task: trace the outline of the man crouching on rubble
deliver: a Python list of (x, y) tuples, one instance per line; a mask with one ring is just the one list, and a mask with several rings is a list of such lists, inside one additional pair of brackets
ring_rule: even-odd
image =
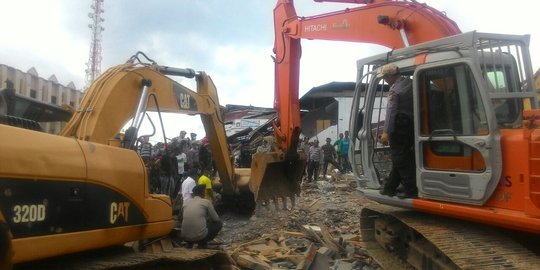
[(188, 201), (183, 207), (183, 218), (181, 232), (182, 239), (188, 242), (188, 247), (191, 248), (195, 242), (198, 248), (207, 248), (207, 243), (216, 237), (222, 227), (222, 223), (211, 202), (204, 198), (205, 185), (198, 185), (193, 188), (192, 194), (193, 198)]

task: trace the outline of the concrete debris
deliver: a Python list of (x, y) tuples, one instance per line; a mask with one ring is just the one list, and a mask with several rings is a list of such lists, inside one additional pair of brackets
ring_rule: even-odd
[(324, 270), (328, 269), (347, 270), (382, 269), (369, 255), (363, 244), (360, 234), (359, 216), (364, 199), (357, 195), (355, 179), (352, 175), (338, 174), (332, 174), (331, 181), (320, 181), (303, 184), (301, 194), (297, 199), (297, 207), (288, 211), (276, 211), (270, 207), (262, 207), (256, 211), (255, 216), (251, 218), (247, 224), (231, 219), (225, 227), (225, 232), (221, 236), (237, 237), (244, 236), (246, 241), (242, 242), (237, 239), (224, 239), (224, 243), (231, 243), (223, 247), (239, 269), (297, 269)]

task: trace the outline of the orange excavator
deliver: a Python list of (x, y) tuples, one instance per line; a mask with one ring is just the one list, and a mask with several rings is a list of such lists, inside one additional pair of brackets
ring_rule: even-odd
[[(539, 113), (535, 96), (531, 64), (528, 47), (530, 37), (472, 32), (462, 34), (456, 24), (439, 11), (415, 1), (373, 1), (335, 0), (327, 2), (359, 3), (361, 7), (309, 17), (297, 17), (292, 1), (280, 0), (275, 9), (276, 108), (281, 108), (281, 130), (289, 140), (282, 140), (283, 148), (294, 144), (300, 124), (298, 114), (298, 81), (300, 54), (300, 38), (374, 43), (391, 48), (389, 52), (357, 61), (358, 72), (349, 130), (354, 131), (349, 156), (363, 195), (372, 201), (363, 208), (361, 220), (363, 238), (372, 256), (388, 269), (481, 269), (500, 267), (531, 269), (540, 264), (540, 258), (519, 240), (531, 232), (534, 240), (540, 233), (538, 193)], [(389, 146), (377, 143), (384, 120), (388, 85), (375, 75), (385, 64), (395, 63), (403, 75), (413, 79), (416, 179), (419, 192), (416, 199), (402, 199), (379, 194), (381, 183), (390, 171)], [(498, 231), (494, 227), (508, 228), (510, 233)], [(458, 221), (451, 218), (463, 219), (477, 223)]]

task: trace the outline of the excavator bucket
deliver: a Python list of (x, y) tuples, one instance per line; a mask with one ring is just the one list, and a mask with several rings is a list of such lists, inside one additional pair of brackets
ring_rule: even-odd
[(258, 202), (273, 200), (275, 203), (279, 197), (285, 201), (286, 196), (292, 198), (300, 192), (300, 184), (306, 164), (306, 159), (302, 156), (298, 159), (290, 161), (279, 157), (278, 152), (269, 152), (265, 153), (257, 153), (253, 156), (251, 168), (251, 179), (249, 183), (250, 190), (254, 195), (255, 200)]

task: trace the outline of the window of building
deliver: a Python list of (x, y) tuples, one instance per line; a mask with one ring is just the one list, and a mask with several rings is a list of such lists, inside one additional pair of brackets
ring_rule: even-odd
[(23, 79), (20, 79), (19, 86), (17, 90), (18, 95), (19, 94), (23, 94), (24, 83)]
[(53, 104), (57, 104), (57, 97), (55, 96), (51, 96), (51, 103)]
[(35, 99), (36, 97), (37, 99), (37, 91), (33, 89), (30, 89), (30, 97)]
[(42, 101), (48, 102), (48, 90), (47, 88), (43, 86), (42, 89)]

